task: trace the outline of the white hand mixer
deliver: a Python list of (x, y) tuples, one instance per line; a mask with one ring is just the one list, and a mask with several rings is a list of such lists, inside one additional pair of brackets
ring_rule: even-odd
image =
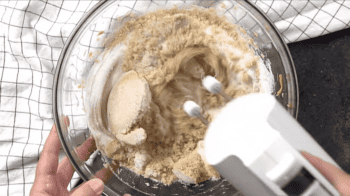
[[(282, 196), (286, 195), (301, 196), (339, 196), (338, 192), (328, 180), (299, 153), (299, 150), (307, 151), (340, 168), (338, 165), (327, 153), (309, 134), (283, 107), (272, 95), (260, 93), (258, 94), (251, 94), (234, 100), (228, 103), (213, 121), (209, 124), (205, 118), (201, 115), (201, 108), (194, 101), (187, 101), (184, 105), (184, 109), (189, 116), (197, 117), (205, 124), (209, 126), (205, 139), (205, 157), (208, 163), (214, 166), (220, 173), (224, 177), (229, 181), (244, 194), (248, 196)], [(214, 77), (208, 76), (203, 79), (202, 85), (210, 92), (221, 94), (225, 99), (230, 100), (230, 97), (221, 90), (221, 85)]]

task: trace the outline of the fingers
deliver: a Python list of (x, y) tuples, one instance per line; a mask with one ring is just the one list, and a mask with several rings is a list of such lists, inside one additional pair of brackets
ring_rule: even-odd
[(58, 137), (55, 125), (53, 127), (45, 143), (45, 145), (40, 157), (36, 170), (36, 174), (35, 181), (31, 190), (31, 194), (39, 195), (40, 192), (47, 194), (53, 194), (57, 193), (58, 189), (56, 185), (56, 174), (58, 162), (58, 156), (61, 145)]
[[(75, 170), (74, 168), (67, 157), (65, 157), (61, 162), (58, 167), (57, 177), (59, 178), (61, 183), (62, 183), (62, 186), (67, 187), (72, 177)], [(89, 157), (91, 154), (96, 148), (95, 142), (93, 138), (90, 138), (84, 142), (81, 146), (76, 149), (77, 153), (79, 157), (82, 161), (86, 161)]]
[(304, 157), (317, 169), (332, 183), (336, 182), (338, 180), (339, 176), (340, 175), (344, 175), (344, 172), (335, 166), (329, 163), (324, 161), (318, 157), (312, 155), (308, 153), (303, 151), (304, 152), (301, 152)]
[(103, 180), (97, 179), (93, 179), (86, 182), (84, 183), (72, 191), (70, 195), (73, 196), (94, 196), (101, 195), (103, 191), (104, 185), (102, 181)]
[(55, 175), (57, 171), (58, 162), (59, 158), (58, 156), (61, 145), (60, 141), (57, 135), (56, 127), (57, 126), (53, 125), (52, 129), (45, 143), (45, 145), (40, 157), (37, 167), (36, 172), (36, 177), (39, 178), (47, 178), (47, 176)]
[(340, 193), (350, 193), (350, 176), (342, 170), (328, 162), (324, 161), (323, 160), (304, 151), (300, 152), (316, 169), (320, 171), (320, 173), (326, 177), (334, 186)]
[(68, 128), (70, 124), (70, 121), (68, 117), (64, 117), (65, 124)]
[(94, 152), (96, 149), (96, 144), (94, 138), (88, 138), (82, 145), (77, 148), (77, 153), (80, 159), (84, 161), (86, 161), (88, 159), (92, 152)]
[(112, 177), (113, 177), (113, 172), (108, 168), (102, 168), (101, 170), (95, 173), (96, 178), (98, 178), (102, 180), (103, 180), (104, 184), (105, 183)]

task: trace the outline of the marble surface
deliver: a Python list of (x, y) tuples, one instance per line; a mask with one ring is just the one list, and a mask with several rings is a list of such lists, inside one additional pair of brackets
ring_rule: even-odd
[(299, 109), (298, 120), (301, 124), (346, 172), (350, 174), (350, 29), (346, 29), (338, 32), (304, 41), (288, 44), (295, 66), (298, 78), (299, 96)]

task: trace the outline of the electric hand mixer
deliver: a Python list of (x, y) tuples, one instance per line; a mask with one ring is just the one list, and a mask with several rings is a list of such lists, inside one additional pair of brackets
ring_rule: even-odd
[[(234, 100), (228, 103), (217, 116), (214, 121), (209, 124), (201, 114), (201, 109), (194, 101), (187, 101), (184, 105), (184, 110), (191, 116), (198, 117), (205, 124), (209, 126), (205, 140), (205, 157), (207, 162), (215, 167), (220, 173), (223, 176), (245, 195), (254, 196), (280, 196), (284, 195), (317, 196), (336, 196), (340, 194), (327, 179), (302, 156), (298, 150), (305, 150), (340, 168), (337, 164), (325, 151), (282, 106), (272, 95), (260, 93), (261, 94), (251, 94)], [(224, 92), (220, 91), (221, 85), (215, 78), (208, 76), (202, 82), (204, 87), (212, 93), (219, 93), (228, 100), (230, 99)]]

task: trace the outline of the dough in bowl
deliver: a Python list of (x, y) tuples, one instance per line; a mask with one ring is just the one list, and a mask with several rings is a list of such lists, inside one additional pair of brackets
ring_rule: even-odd
[(188, 183), (198, 183), (211, 179), (218, 179), (220, 176), (216, 169), (205, 162), (203, 141), (207, 128), (199, 119), (188, 116), (183, 109), (184, 101), (191, 100), (195, 102), (204, 110), (203, 114), (210, 124), (227, 102), (222, 96), (208, 92), (202, 85), (202, 77), (210, 75), (214, 77), (222, 84), (222, 90), (233, 99), (251, 93), (272, 93), (274, 84), (273, 77), (270, 71), (270, 65), (263, 62), (256, 45), (243, 28), (228, 21), (225, 17), (220, 15), (213, 9), (207, 9), (194, 6), (188, 9), (182, 9), (176, 8), (160, 10), (137, 16), (131, 16), (107, 41), (108, 45), (99, 57), (89, 73), (87, 85), (86, 111), (90, 130), (96, 141), (97, 146), (103, 154), (119, 163), (120, 167), (125, 167), (143, 176), (169, 184), (176, 180)]
[(138, 76), (138, 74), (134, 71), (129, 71), (122, 76), (122, 78), (112, 89), (109, 96), (108, 101), (107, 111), (108, 115), (108, 122), (109, 128), (119, 141), (132, 145), (138, 145), (145, 141), (147, 136), (144, 129), (139, 127), (137, 128), (133, 127), (134, 123), (141, 118), (144, 113), (149, 110), (150, 106), (151, 98), (151, 93), (147, 81), (143, 78)]

